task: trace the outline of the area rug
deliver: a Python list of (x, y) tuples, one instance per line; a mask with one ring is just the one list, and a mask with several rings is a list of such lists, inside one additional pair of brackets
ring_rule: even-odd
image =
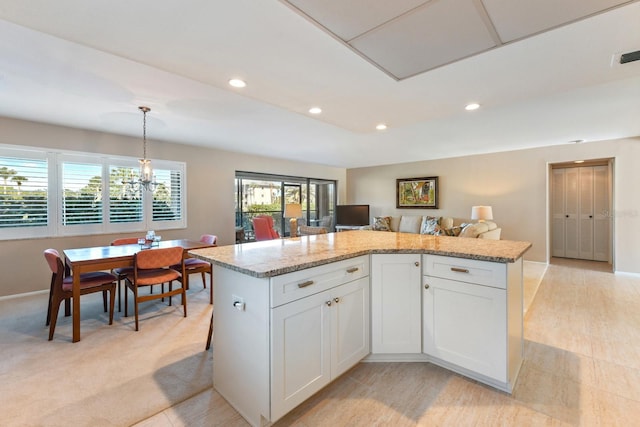
[(200, 281), (193, 277), (188, 295), (188, 316), (184, 319), (179, 297), (174, 297), (172, 307), (161, 301), (142, 303), (141, 308), (140, 330), (136, 332), (131, 308), (129, 317), (116, 312), (113, 325), (108, 325), (108, 314), (103, 312), (101, 294), (83, 295), (81, 310), (81, 342), (72, 343), (71, 317), (65, 318), (61, 309), (53, 341), (48, 341), (48, 329), (45, 325), (48, 293), (41, 293), (0, 300), (0, 395), (4, 397), (0, 419), (1, 426), (130, 426), (212, 387), (212, 352), (205, 349), (212, 309), (209, 303), (209, 289), (204, 290)]

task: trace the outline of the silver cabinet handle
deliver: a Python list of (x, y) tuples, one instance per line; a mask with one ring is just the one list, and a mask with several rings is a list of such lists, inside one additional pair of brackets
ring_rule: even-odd
[(416, 262), (414, 263), (416, 267), (419, 267), (420, 263), (418, 262)]
[(357, 267), (353, 267), (348, 269), (347, 268), (347, 273), (353, 273), (358, 271), (360, 269)]
[(298, 288), (304, 288), (314, 284), (314, 282), (313, 280), (309, 280), (298, 284)]
[(451, 266), (451, 271), (465, 273), (469, 273), (469, 270), (464, 268), (452, 267)]
[(340, 301), (340, 299), (341, 298), (338, 297), (334, 298), (334, 302), (337, 303), (341, 302)]
[(428, 290), (430, 286), (428, 285), (430, 284), (426, 284), (425, 283), (424, 288)]
[(326, 305), (330, 307), (332, 305), (332, 301), (330, 300), (329, 300), (325, 302)]

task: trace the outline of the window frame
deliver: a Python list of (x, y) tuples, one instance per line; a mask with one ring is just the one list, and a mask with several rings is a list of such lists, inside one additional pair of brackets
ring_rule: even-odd
[[(0, 158), (16, 158), (40, 160), (47, 160), (47, 225), (36, 226), (0, 228), (0, 240), (10, 240), (30, 238), (41, 238), (134, 232), (150, 230), (182, 229), (187, 227), (187, 178), (185, 162), (151, 159), (154, 169), (174, 171), (179, 174), (180, 181), (177, 187), (179, 191), (176, 202), (180, 218), (173, 220), (153, 221), (153, 194), (147, 191), (142, 192), (142, 221), (128, 222), (111, 222), (110, 213), (111, 204), (110, 193), (110, 167), (129, 167), (137, 171), (139, 167), (138, 158), (61, 150), (0, 144)], [(101, 168), (102, 198), (102, 222), (90, 224), (62, 224), (62, 203), (64, 191), (62, 167), (64, 163), (84, 163), (91, 164), (99, 164)]]

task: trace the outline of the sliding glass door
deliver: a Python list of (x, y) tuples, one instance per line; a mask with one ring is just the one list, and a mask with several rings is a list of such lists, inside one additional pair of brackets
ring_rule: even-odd
[(329, 231), (333, 231), (334, 222), (333, 218), (336, 204), (336, 181), (307, 178), (261, 174), (246, 172), (237, 172), (235, 181), (236, 195), (235, 207), (236, 211), (236, 242), (249, 241), (254, 240), (253, 226), (252, 219), (258, 215), (268, 215), (273, 218), (274, 227), (281, 236), (290, 236), (289, 221), (284, 221), (284, 213), (286, 204), (301, 204), (302, 217), (298, 219), (298, 224), (325, 226)]

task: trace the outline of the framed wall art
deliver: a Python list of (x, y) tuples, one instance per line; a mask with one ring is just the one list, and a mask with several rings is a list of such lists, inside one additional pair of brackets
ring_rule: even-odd
[(413, 178), (397, 179), (396, 188), (396, 208), (409, 208), (438, 209), (438, 177), (422, 177), (420, 178)]

